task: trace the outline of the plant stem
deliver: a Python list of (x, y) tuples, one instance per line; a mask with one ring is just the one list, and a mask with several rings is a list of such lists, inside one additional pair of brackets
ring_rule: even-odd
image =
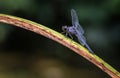
[(0, 22), (3, 23), (11, 24), (15, 26), (17, 26), (23, 28), (27, 30), (29, 30), (33, 32), (37, 33), (51, 39), (67, 47), (83, 57), (94, 64), (105, 72), (110, 76), (114, 78), (120, 78), (120, 73), (111, 66), (104, 61), (96, 55), (95, 54), (91, 54), (88, 50), (79, 44), (75, 42), (68, 38), (67, 38), (63, 35), (47, 27), (37, 23), (21, 18), (13, 16), (2, 14), (0, 14)]

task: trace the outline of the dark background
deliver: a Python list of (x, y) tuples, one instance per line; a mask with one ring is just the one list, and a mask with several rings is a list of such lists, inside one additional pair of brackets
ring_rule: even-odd
[[(16, 16), (30, 20), (44, 25), (59, 32), (62, 32), (61, 27), (64, 25), (71, 25), (71, 17), (70, 12), (71, 8), (75, 9), (76, 10), (79, 17), (80, 24), (81, 24), (85, 31), (85, 36), (87, 39), (87, 41), (90, 46), (94, 51), (96, 55), (97, 55), (107, 62), (112, 66), (119, 71), (120, 71), (120, 54), (119, 50), (120, 42), (120, 0), (13, 0), (0, 0), (0, 13)], [(58, 43), (54, 41), (37, 34), (27, 30), (10, 25), (0, 23), (0, 78), (110, 78), (109, 76), (94, 65), (72, 51)]]

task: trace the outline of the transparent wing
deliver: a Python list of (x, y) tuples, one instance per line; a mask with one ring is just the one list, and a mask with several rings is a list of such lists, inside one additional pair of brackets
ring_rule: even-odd
[(72, 24), (77, 30), (78, 31), (82, 34), (84, 34), (84, 30), (83, 29), (79, 23), (78, 17), (76, 11), (73, 9), (71, 9), (71, 14), (72, 20)]
[(80, 42), (80, 44), (86, 47), (90, 52), (94, 54), (94, 53), (91, 48), (90, 48), (86, 42), (86, 38), (82, 35), (80, 34), (76, 34), (77, 37), (79, 42)]
[(80, 44), (84, 46), (86, 43), (86, 38), (82, 35), (79, 33), (75, 35), (77, 36), (79, 43), (80, 41)]

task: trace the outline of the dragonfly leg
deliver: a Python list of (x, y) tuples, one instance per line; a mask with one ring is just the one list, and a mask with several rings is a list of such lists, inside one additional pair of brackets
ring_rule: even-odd
[(65, 36), (68, 36), (68, 33), (66, 33)]
[(72, 35), (69, 33), (67, 34), (69, 35), (71, 39), (73, 39)]
[(61, 34), (67, 33), (65, 32), (61, 32)]
[(68, 33), (64, 32), (61, 32), (61, 34), (65, 34), (65, 36), (68, 36)]

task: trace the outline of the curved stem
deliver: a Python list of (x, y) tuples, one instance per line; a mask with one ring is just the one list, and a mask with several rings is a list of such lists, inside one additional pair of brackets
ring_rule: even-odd
[(120, 78), (120, 73), (104, 61), (96, 55), (95, 54), (91, 54), (88, 50), (79, 44), (75, 42), (68, 38), (67, 38), (61, 34), (47, 27), (37, 23), (21, 18), (13, 16), (2, 14), (0, 14), (0, 22), (3, 23), (11, 24), (15, 26), (17, 26), (23, 28), (27, 30), (29, 30), (44, 36), (53, 40), (67, 47), (83, 57), (94, 64), (105, 72), (110, 76), (114, 78)]

